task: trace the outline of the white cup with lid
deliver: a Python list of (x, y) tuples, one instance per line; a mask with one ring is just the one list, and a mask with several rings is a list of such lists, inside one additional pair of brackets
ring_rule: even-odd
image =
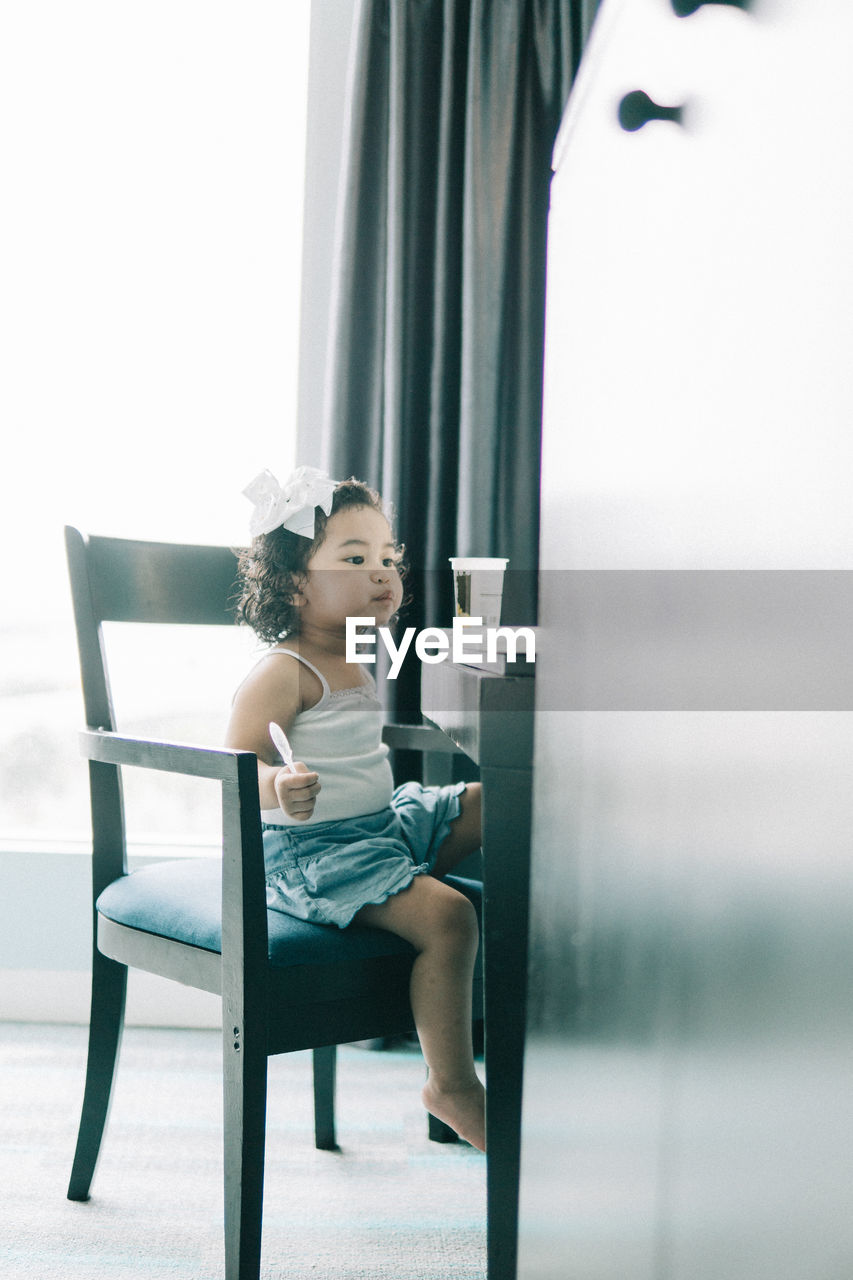
[(450, 561), (454, 577), (455, 613), (457, 617), (481, 617), (485, 627), (496, 627), (500, 625), (501, 606), (504, 576), (509, 559), (492, 557), (451, 557)]

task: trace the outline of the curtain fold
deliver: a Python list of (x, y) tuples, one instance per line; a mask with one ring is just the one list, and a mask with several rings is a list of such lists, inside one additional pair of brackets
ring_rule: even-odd
[[(527, 623), (535, 614), (547, 214), (553, 142), (597, 0), (359, 0), (348, 92), (348, 121), (334, 268), (335, 285), (322, 423), (322, 463), (336, 477), (354, 474), (374, 485), (393, 503), (413, 574), (409, 625), (448, 625), (452, 602), (449, 555), (504, 555), (511, 559), (504, 622)], [(397, 712), (418, 703), (401, 676)]]

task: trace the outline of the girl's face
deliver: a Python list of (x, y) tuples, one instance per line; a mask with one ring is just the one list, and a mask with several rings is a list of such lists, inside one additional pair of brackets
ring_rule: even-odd
[(381, 513), (370, 507), (345, 508), (336, 513), (326, 522), (324, 540), (307, 562), (308, 578), (301, 586), (299, 598), (302, 627), (311, 626), (325, 630), (344, 632), (347, 617), (370, 617), (376, 625), (385, 625), (398, 610), (402, 600), (402, 585), (397, 567), (398, 555), (388, 522)]

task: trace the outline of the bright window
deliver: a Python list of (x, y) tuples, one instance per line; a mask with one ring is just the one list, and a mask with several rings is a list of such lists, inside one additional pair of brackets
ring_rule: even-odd
[[(285, 475), (294, 461), (309, 2), (253, 0), (243, 6), (214, 0), (42, 0), (2, 6), (0, 18), (0, 166), (5, 194), (0, 211), (0, 328), (4, 453), (0, 515), (6, 569), (0, 625), (0, 838), (5, 842), (81, 839), (88, 835), (86, 775), (75, 744), (82, 711), (64, 558), (62, 525), (121, 536), (237, 544), (246, 539), (249, 506), (239, 490), (263, 465)], [(149, 667), (145, 685), (119, 677), (116, 690), (122, 729), (193, 741), (220, 742), (234, 685), (248, 665), (254, 640), (219, 629), (190, 649), (174, 634), (157, 649), (127, 633), (119, 634), (122, 666), (143, 652)], [(186, 788), (164, 793), (151, 777), (128, 793), (128, 815), (140, 838), (212, 839), (216, 829), (198, 829), (196, 803)]]

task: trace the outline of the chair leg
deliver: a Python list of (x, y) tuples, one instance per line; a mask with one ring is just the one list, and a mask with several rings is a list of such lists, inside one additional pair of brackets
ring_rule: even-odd
[(75, 1155), (67, 1195), (70, 1200), (83, 1201), (88, 1199), (109, 1112), (113, 1083), (123, 1028), (127, 978), (127, 967), (95, 951), (93, 957), (92, 990), (87, 1069), (84, 1096)]
[(315, 1145), (318, 1150), (338, 1150), (335, 1127), (336, 1045), (332, 1046), (313, 1049), (314, 1114), (315, 1120)]
[(260, 1268), (263, 1198), (267, 1072), (266, 1044), (258, 1037), (242, 1036), (229, 1025), (223, 1027), (224, 1072), (225, 1280), (257, 1280)]
[(455, 1143), (459, 1141), (458, 1134), (448, 1125), (428, 1112), (428, 1134), (429, 1140), (440, 1143)]

